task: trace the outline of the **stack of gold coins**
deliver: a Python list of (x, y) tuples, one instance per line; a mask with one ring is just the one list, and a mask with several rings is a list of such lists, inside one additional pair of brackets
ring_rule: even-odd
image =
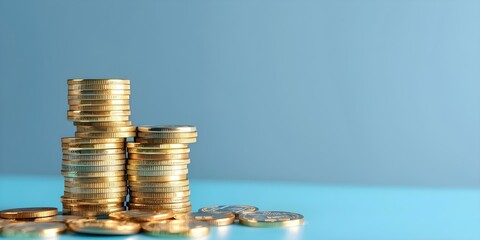
[(130, 197), (128, 205), (129, 209), (148, 210), (152, 211), (169, 209), (173, 211), (176, 218), (186, 216), (191, 210), (189, 182), (187, 178), (188, 169), (187, 166), (190, 162), (189, 154), (190, 150), (188, 144), (196, 142), (197, 131), (195, 126), (142, 126), (137, 128), (137, 136), (134, 143), (127, 143), (128, 157), (127, 169)]
[(126, 159), (125, 148), (125, 138), (136, 136), (136, 127), (132, 126), (129, 120), (130, 112), (129, 100), (130, 96), (130, 81), (125, 79), (69, 79), (68, 84), (68, 100), (69, 106), (68, 119), (74, 122), (77, 129), (74, 138), (62, 138), (62, 149), (63, 153), (62, 172), (65, 182), (64, 195), (61, 199), (63, 206), (63, 213), (82, 216), (96, 216), (107, 215), (112, 212), (124, 210), (127, 191), (125, 175), (125, 163)]

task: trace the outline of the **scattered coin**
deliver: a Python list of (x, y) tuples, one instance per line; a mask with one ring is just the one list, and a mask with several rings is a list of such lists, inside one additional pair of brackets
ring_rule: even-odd
[(128, 235), (137, 233), (141, 230), (141, 225), (137, 223), (132, 222), (103, 219), (95, 220), (97, 219), (90, 219), (86, 220), (74, 220), (67, 223), (69, 229), (75, 232), (87, 234), (104, 235)]
[(204, 221), (211, 225), (216, 226), (221, 226), (228, 225), (232, 224), (235, 220), (235, 216), (233, 213), (227, 212), (219, 213), (221, 212), (193, 212), (189, 214), (189, 219), (192, 220), (200, 221)]
[(1, 218), (14, 219), (35, 218), (42, 217), (47, 217), (57, 215), (58, 211), (57, 208), (49, 207), (34, 207), (30, 208), (20, 208), (8, 209), (0, 211), (0, 216)]
[(255, 227), (285, 227), (301, 225), (304, 221), (304, 217), (301, 215), (296, 213), (276, 211), (257, 211), (259, 212), (254, 212), (242, 214), (239, 217), (239, 223), (245, 225)]
[(161, 222), (150, 222), (143, 225), (142, 228), (148, 234), (157, 237), (185, 237), (192, 238), (204, 236), (208, 234), (210, 230), (208, 223), (199, 221), (174, 220), (168, 220)]
[(136, 210), (130, 210), (128, 211), (123, 211), (111, 213), (110, 212), (109, 217), (110, 219), (119, 220), (129, 221), (142, 222), (156, 221), (169, 219), (173, 218), (174, 214), (173, 211), (169, 210), (148, 211)]
[(244, 213), (248, 213), (258, 211), (258, 208), (253, 206), (243, 205), (221, 205), (219, 206), (212, 206), (200, 208), (198, 211), (201, 212), (221, 212), (225, 213), (226, 212), (233, 213), (238, 220), (239, 215)]
[(66, 230), (66, 225), (62, 223), (52, 223), (30, 222), (18, 222), (14, 223), (11, 223), (5, 226), (2, 231), (2, 235), (7, 238), (46, 238), (58, 236), (56, 235)]

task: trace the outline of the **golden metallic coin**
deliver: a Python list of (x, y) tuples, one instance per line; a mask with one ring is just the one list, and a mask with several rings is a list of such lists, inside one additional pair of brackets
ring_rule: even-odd
[(194, 143), (196, 142), (196, 138), (185, 138), (169, 139), (165, 139), (147, 138), (143, 138), (138, 137), (134, 138), (134, 141), (138, 143), (151, 144), (185, 144)]
[(127, 176), (128, 180), (130, 181), (149, 182), (158, 182), (175, 181), (188, 179), (186, 174), (183, 175), (167, 176)]
[(216, 226), (220, 226), (229, 225), (233, 223), (235, 219), (235, 215), (232, 213), (228, 213), (202, 212), (194, 212), (189, 214), (189, 220), (204, 221), (211, 225)]
[(37, 218), (33, 221), (36, 222), (46, 222), (61, 223), (65, 223), (74, 220), (85, 219), (85, 217), (72, 215), (57, 215), (55, 216), (39, 218)]
[(166, 171), (168, 170), (163, 171), (163, 170), (150, 171), (142, 170), (135, 170), (127, 169), (127, 175), (132, 176), (130, 175), (137, 176), (165, 176), (180, 175), (184, 175), (188, 174), (188, 169), (176, 170)]
[(156, 221), (170, 219), (168, 218), (173, 218), (174, 214), (171, 210), (148, 211), (134, 210), (128, 210), (130, 211), (125, 211), (117, 212), (109, 214), (110, 219), (127, 221), (142, 222)]
[(218, 206), (212, 206), (200, 208), (198, 211), (201, 212), (212, 212), (229, 213), (233, 213), (238, 220), (239, 215), (246, 213), (254, 212), (258, 211), (258, 208), (253, 206), (245, 205), (220, 205)]
[(189, 181), (188, 179), (186, 180), (175, 181), (163, 182), (129, 182), (129, 186), (136, 187), (176, 187), (189, 186)]
[(83, 183), (99, 183), (110, 182), (110, 181), (114, 182), (121, 181), (125, 181), (126, 179), (126, 178), (123, 174), (122, 176), (104, 177), (94, 177), (88, 178), (68, 177), (64, 177), (64, 181), (66, 182)]
[(185, 126), (179, 125), (166, 125), (160, 126), (162, 125), (156, 126), (150, 125), (146, 125), (144, 126), (138, 126), (137, 130), (140, 132), (163, 132), (167, 133), (169, 132), (173, 133), (190, 132), (196, 132), (197, 130), (195, 126), (189, 125), (183, 125)]
[(125, 176), (125, 171), (120, 171), (100, 172), (89, 172), (69, 171), (61, 171), (62, 176), (66, 177), (89, 178), (104, 177), (108, 177)]
[(81, 154), (83, 155), (75, 154), (63, 154), (63, 160), (115, 160), (126, 159), (126, 155), (124, 154), (111, 154), (95, 155), (91, 155)]
[(130, 90), (131, 88), (132, 87), (128, 84), (69, 84), (68, 86), (68, 90)]
[(130, 105), (84, 105), (72, 105), (70, 106), (69, 107), (69, 111), (129, 111), (130, 109)]
[(143, 154), (133, 153), (129, 153), (128, 155), (129, 159), (145, 159), (160, 160), (183, 159), (187, 159), (189, 158), (189, 154)]
[(146, 144), (131, 142), (127, 142), (127, 148), (131, 149), (135, 148), (136, 149), (177, 149), (188, 148), (188, 145), (186, 144)]
[(117, 187), (97, 188), (93, 188), (73, 187), (65, 187), (64, 190), (65, 192), (76, 193), (108, 193), (125, 192), (127, 191), (127, 187), (125, 186), (121, 187)]
[(125, 209), (124, 207), (120, 207), (122, 208), (110, 209), (90, 210), (75, 210), (77, 209), (72, 210), (63, 208), (63, 213), (69, 215), (75, 215), (88, 217), (92, 217), (105, 216), (113, 212), (122, 211), (126, 210)]
[(141, 187), (131, 186), (128, 188), (132, 191), (141, 192), (171, 192), (186, 191), (190, 190), (189, 186), (187, 185), (188, 186), (169, 187)]
[(68, 103), (70, 106), (96, 106), (115, 105), (129, 105), (130, 102), (129, 99), (116, 99), (96, 100), (79, 100), (70, 99), (69, 98)]
[(184, 237), (191, 238), (200, 237), (208, 235), (210, 230), (208, 224), (204, 222), (196, 221), (174, 220), (169, 220), (165, 221), (155, 222), (150, 222), (142, 225), (142, 229), (150, 235), (157, 237)]
[(259, 211), (255, 212), (252, 212), (239, 215), (239, 223), (245, 225), (255, 227), (284, 227), (301, 225), (304, 221), (304, 217), (301, 215), (296, 213), (276, 211)]
[(127, 203), (129, 210), (136, 210), (151, 211), (170, 210), (175, 214), (183, 213), (187, 213), (191, 212), (191, 206), (190, 206), (183, 208), (173, 208), (165, 207), (161, 205), (151, 205), (139, 206), (135, 206), (129, 203)]
[(128, 100), (130, 99), (130, 95), (129, 94), (121, 95), (118, 94), (114, 95), (68, 95), (68, 100)]
[(83, 89), (79, 90), (73, 89), (68, 89), (68, 94), (69, 96), (80, 95), (130, 95), (131, 93), (130, 89), (107, 89), (93, 90), (87, 89), (89, 90)]
[(73, 204), (86, 204), (84, 205), (93, 204), (93, 205), (100, 204), (118, 203), (122, 203), (126, 201), (125, 197), (116, 198), (96, 199), (84, 199), (74, 198), (70, 198), (63, 196), (61, 197), (61, 201), (62, 203)]
[(127, 169), (128, 169), (136, 171), (165, 171), (178, 170), (182, 170), (187, 169), (187, 165), (173, 165), (175, 166), (169, 165), (168, 166), (162, 165), (133, 165), (129, 164), (128, 166), (127, 164)]
[(128, 79), (112, 78), (106, 79), (108, 78), (102, 79), (82, 79), (78, 78), (76, 79), (68, 79), (67, 82), (68, 85), (94, 85), (101, 84), (99, 85), (106, 84), (110, 84), (114, 85), (121, 84), (125, 84), (129, 85), (130, 84), (130, 80)]
[(109, 181), (107, 182), (102, 182), (98, 183), (94, 182), (90, 183), (86, 182), (66, 182), (64, 183), (65, 187), (65, 189), (70, 188), (82, 188), (86, 189), (91, 188), (112, 188), (123, 187), (127, 186), (126, 181)]
[(95, 172), (112, 171), (116, 171), (125, 170), (125, 165), (119, 165), (99, 166), (78, 166), (66, 165), (62, 165), (62, 171), (66, 171), (83, 172)]
[(196, 133), (198, 132), (180, 133), (173, 133), (163, 132), (159, 133), (147, 132), (138, 132), (138, 137), (146, 138), (148, 139), (152, 138), (159, 139), (166, 139), (175, 138), (173, 139), (182, 138), (196, 138), (198, 134)]
[(119, 203), (99, 204), (78, 204), (62, 203), (64, 209), (65, 208), (71, 210), (78, 211), (82, 210), (91, 211), (96, 211), (100, 210), (103, 211), (120, 208), (124, 207), (124, 203), (122, 202), (123, 203)]
[(117, 121), (113, 122), (109, 121), (111, 122), (73, 122), (74, 126), (78, 127), (81, 126), (104, 127), (125, 127), (132, 126), (132, 122), (130, 121)]
[(62, 223), (52, 223), (30, 222), (17, 222), (15, 223), (11, 223), (4, 227), (2, 231), (2, 235), (7, 238), (48, 238), (57, 236), (57, 234), (62, 232), (66, 230), (66, 225)]
[(118, 148), (116, 149), (91, 149), (71, 150), (62, 150), (63, 155), (64, 154), (75, 155), (97, 155), (116, 154), (124, 154), (126, 150)]
[(161, 193), (151, 192), (146, 193), (142, 192), (136, 192), (132, 191), (130, 194), (130, 196), (138, 198), (173, 198), (190, 196), (190, 191), (176, 192)]
[(101, 139), (87, 138), (81, 138), (69, 137), (65, 137), (61, 139), (63, 144), (64, 143), (73, 144), (71, 143), (80, 144), (86, 144), (107, 143), (122, 143), (122, 145), (125, 141), (125, 139), (123, 138), (105, 138)]
[(149, 204), (155, 204), (157, 205), (162, 204), (181, 203), (189, 201), (188, 202), (190, 201), (189, 195), (185, 197), (181, 197), (165, 198), (144, 198), (134, 197), (130, 197), (129, 201), (130, 203)]
[(127, 121), (129, 120), (129, 116), (88, 116), (90, 117), (84, 116), (80, 116), (70, 117), (71, 116), (67, 117), (67, 120), (73, 121), (86, 122), (99, 122), (118, 121)]
[(119, 160), (62, 160), (62, 164), (64, 165), (75, 166), (105, 166), (120, 165), (124, 165), (126, 164), (126, 160), (125, 159), (121, 159)]
[(78, 132), (78, 130), (75, 134), (76, 137), (96, 138), (111, 138), (109, 137), (118, 138), (128, 138), (136, 136), (136, 132)]
[(70, 111), (72, 110), (66, 112), (68, 116), (77, 117), (99, 117), (103, 116), (107, 117), (114, 116), (126, 116), (131, 115), (131, 111)]
[(91, 143), (93, 144), (87, 143), (62, 143), (62, 149), (65, 150), (89, 150), (108, 149), (124, 149), (125, 145), (124, 143)]
[(0, 211), (0, 218), (15, 219), (32, 218), (45, 217), (57, 215), (58, 211), (57, 208), (49, 207), (35, 207), (33, 208), (20, 208), (8, 209)]
[(111, 127), (107, 127), (89, 126), (77, 126), (77, 132), (134, 132), (135, 134), (136, 130), (135, 131), (136, 127), (134, 126), (129, 126)]
[(64, 196), (68, 198), (72, 198), (91, 199), (100, 199), (119, 198), (125, 198), (127, 195), (126, 190), (125, 192), (107, 193), (74, 193), (64, 192)]
[(130, 153), (149, 154), (177, 154), (188, 153), (190, 152), (190, 148), (174, 149), (142, 149), (132, 148), (128, 148), (128, 152)]
[(68, 225), (69, 229), (73, 231), (86, 234), (105, 235), (128, 235), (137, 233), (141, 230), (141, 225), (137, 223), (124, 221), (119, 221), (107, 219), (101, 219), (97, 220), (77, 220), (69, 222)]
[(190, 164), (190, 159), (186, 159), (168, 160), (142, 160), (132, 159), (128, 159), (128, 164), (131, 165), (135, 165), (154, 166), (179, 165), (185, 165)]
[[(158, 204), (138, 203), (129, 202), (128, 205), (130, 207), (145, 208), (156, 207), (164, 209), (185, 209), (191, 207), (191, 203), (190, 201), (185, 201), (187, 202), (172, 203)], [(190, 209), (187, 210), (191, 210), (191, 208)]]

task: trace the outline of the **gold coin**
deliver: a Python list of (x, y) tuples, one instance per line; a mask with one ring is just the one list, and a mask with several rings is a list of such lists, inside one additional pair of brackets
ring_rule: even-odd
[(33, 221), (36, 222), (44, 222), (61, 223), (65, 223), (73, 220), (86, 219), (86, 217), (71, 215), (57, 215), (55, 216), (39, 218), (37, 218)]
[(118, 165), (98, 166), (78, 166), (66, 165), (62, 165), (62, 171), (84, 172), (97, 172), (112, 171), (116, 171), (125, 170), (125, 165)]
[(8, 209), (0, 211), (0, 218), (15, 219), (32, 218), (45, 217), (57, 215), (58, 211), (57, 208), (49, 207), (35, 207), (33, 208), (20, 208)]
[(69, 107), (69, 111), (129, 111), (130, 109), (130, 105), (93, 105), (95, 106), (89, 105), (72, 105), (70, 106)]
[(69, 84), (68, 86), (68, 90), (130, 90), (131, 88), (132, 87), (128, 84)]
[(107, 117), (114, 116), (124, 116), (131, 115), (131, 111), (74, 111), (70, 110), (66, 112), (68, 116), (77, 117), (96, 117), (103, 116)]
[(148, 211), (134, 210), (131, 210), (127, 211), (115, 212), (108, 215), (110, 219), (126, 221), (143, 222), (156, 221), (163, 220), (171, 218), (173, 218), (174, 214), (171, 210)]
[(186, 138), (168, 139), (148, 138), (143, 138), (137, 137), (133, 139), (135, 140), (134, 141), (138, 143), (151, 144), (183, 144), (194, 143), (196, 142), (196, 138)]
[(98, 183), (94, 182), (93, 183), (83, 182), (64, 182), (65, 188), (106, 188), (125, 187), (126, 185), (126, 181), (111, 181), (107, 182), (102, 182)]
[(132, 190), (131, 195), (132, 197), (143, 198), (170, 198), (183, 197), (190, 196), (190, 191), (178, 192), (160, 193), (151, 193), (137, 192), (133, 192)]
[(248, 213), (258, 211), (258, 208), (253, 206), (245, 205), (220, 205), (218, 206), (212, 206), (200, 208), (198, 211), (201, 212), (214, 212), (229, 213), (233, 213), (238, 220), (239, 215), (246, 213)]
[(94, 100), (79, 100), (70, 99), (69, 98), (68, 103), (70, 106), (96, 106), (115, 105), (129, 105), (130, 102), (129, 99), (114, 99)]
[(61, 171), (62, 176), (68, 177), (72, 177), (83, 178), (81, 177), (87, 178), (106, 177), (110, 177), (123, 176), (125, 175), (125, 171), (121, 171), (101, 172), (88, 172), (68, 171)]
[(201, 212), (192, 212), (194, 213), (190, 213), (189, 218), (191, 220), (200, 221), (204, 221), (211, 225), (216, 226), (220, 226), (229, 225), (233, 223), (235, 219), (235, 215), (231, 213), (227, 213)]
[(66, 182), (83, 183), (101, 183), (108, 182), (113, 181), (111, 182), (125, 181), (126, 179), (124, 175), (120, 176), (106, 177), (96, 177), (86, 178), (68, 177), (64, 177), (64, 181)]
[(130, 95), (129, 94), (121, 95), (117, 94), (115, 95), (109, 94), (111, 95), (68, 95), (68, 100), (128, 100), (130, 99)]
[(63, 155), (64, 154), (75, 155), (97, 155), (116, 154), (121, 154), (125, 153), (124, 149), (123, 149), (117, 148), (119, 149), (90, 149), (70, 150), (62, 150)]
[(116, 121), (114, 122), (73, 122), (74, 126), (84, 126), (101, 127), (125, 127), (132, 126), (132, 122), (130, 121)]
[(136, 130), (135, 131), (136, 127), (134, 126), (116, 127), (105, 127), (87, 126), (77, 126), (77, 132), (134, 132), (135, 134)]
[(190, 152), (190, 148), (174, 149), (142, 149), (132, 148), (128, 148), (128, 152), (130, 153), (149, 154), (177, 154), (188, 153)]
[(187, 197), (183, 197), (163, 198), (144, 198), (134, 197), (130, 197), (129, 202), (131, 203), (150, 204), (163, 204), (178, 203), (182, 203), (190, 200), (189, 196), (185, 196)]
[(125, 192), (127, 191), (127, 187), (125, 186), (121, 187), (117, 187), (99, 188), (93, 188), (73, 187), (65, 187), (64, 190), (65, 192), (76, 193), (110, 193)]
[(125, 139), (123, 138), (105, 138), (101, 139), (85, 138), (65, 137), (63, 138), (62, 139), (62, 143), (66, 143), (71, 144), (71, 143), (80, 144), (86, 144), (107, 143), (122, 143), (122, 145), (125, 141)]
[(66, 208), (70, 210), (77, 211), (83, 210), (90, 211), (99, 211), (97, 210), (103, 211), (120, 208), (124, 207), (124, 203), (122, 202), (123, 203), (119, 203), (99, 204), (76, 204), (64, 203), (62, 204), (64, 208)]
[(127, 175), (142, 176), (165, 176), (180, 175), (184, 175), (188, 174), (188, 169), (176, 170), (170, 170), (172, 171), (164, 170), (159, 170), (153, 171), (155, 170), (150, 171), (142, 170), (135, 170), (127, 169)]
[(189, 158), (189, 154), (145, 154), (129, 153), (128, 155), (129, 159), (139, 159), (146, 160), (144, 159), (160, 160), (165, 159), (163, 160), (180, 159), (187, 159)]
[(75, 166), (105, 166), (120, 165), (124, 165), (126, 164), (126, 160), (121, 160), (123, 159), (119, 160), (62, 160), (62, 164), (64, 165)]
[(179, 149), (186, 148), (189, 146), (186, 144), (146, 144), (131, 142), (127, 142), (127, 148), (144, 149)]
[(188, 179), (186, 173), (185, 175), (165, 176), (127, 176), (128, 180), (130, 181), (149, 182), (158, 182), (175, 181)]
[(154, 207), (158, 207), (164, 209), (185, 209), (191, 207), (191, 203), (190, 201), (186, 201), (186, 202), (173, 203), (157, 204), (139, 203), (135, 203), (129, 202), (128, 205), (130, 207), (136, 207), (143, 208), (141, 207), (148, 208), (153, 206)]
[(185, 165), (190, 164), (190, 159), (186, 159), (168, 160), (145, 160), (129, 159), (128, 162), (129, 165), (139, 165), (156, 166), (175, 165)]
[(70, 198), (63, 196), (61, 197), (61, 201), (62, 203), (81, 204), (87, 205), (91, 204), (95, 205), (100, 204), (118, 203), (122, 203), (126, 201), (125, 197), (115, 198), (95, 199), (84, 199), (74, 198)]
[(114, 122), (123, 121), (127, 121), (129, 120), (129, 116), (77, 116), (73, 117), (69, 116), (68, 115), (67, 120), (73, 121), (86, 122), (101, 122), (116, 121)]
[(77, 155), (67, 154), (63, 154), (63, 160), (115, 160), (126, 159), (126, 158), (125, 154), (113, 154), (95, 155), (81, 155), (75, 154)]
[(138, 223), (123, 221), (119, 221), (107, 219), (100, 219), (98, 220), (78, 220), (72, 221), (68, 223), (68, 227), (73, 231), (86, 234), (105, 235), (128, 235), (138, 233), (142, 226)]
[(174, 208), (164, 207), (161, 205), (154, 205), (136, 206), (132, 205), (128, 203), (127, 204), (127, 205), (130, 210), (134, 210), (153, 211), (166, 210), (170, 210), (175, 214), (191, 212), (191, 206), (186, 207), (182, 208)]
[(139, 132), (163, 132), (167, 133), (169, 132), (173, 133), (190, 132), (196, 132), (197, 130), (195, 126), (189, 125), (183, 125), (185, 126), (179, 125), (168, 125), (158, 126), (146, 125), (144, 126), (138, 126), (138, 128), (137, 128)]
[(148, 139), (154, 138), (155, 139), (166, 139), (175, 138), (173, 139), (182, 138), (196, 138), (197, 136), (197, 132), (185, 133), (162, 133), (142, 132), (138, 132), (138, 137), (140, 137)]
[(106, 79), (83, 79), (77, 78), (79, 79), (68, 79), (67, 82), (68, 85), (85, 85), (83, 84), (90, 85), (95, 85), (100, 84), (98, 85), (109, 84), (115, 85), (120, 84), (124, 84), (129, 85), (131, 80), (127, 79), (113, 78), (109, 79), (105, 78)]
[(129, 182), (129, 186), (136, 187), (176, 187), (189, 186), (189, 181), (188, 179), (186, 180), (175, 181), (163, 182)]
[(136, 136), (136, 132), (78, 132), (78, 130), (75, 134), (76, 137), (98, 138), (108, 138), (112, 137), (116, 138), (128, 138)]
[(190, 190), (189, 186), (187, 185), (188, 186), (169, 187), (145, 187), (129, 186), (129, 188), (131, 191), (142, 192), (171, 192), (186, 191)]
[(87, 89), (89, 90), (84, 89), (80, 90), (70, 89), (68, 89), (68, 94), (69, 96), (80, 95), (127, 95), (131, 94), (131, 93), (130, 89), (109, 89), (93, 90)]
[(108, 193), (74, 193), (64, 192), (64, 196), (68, 198), (72, 198), (91, 199), (100, 199), (119, 198), (125, 198), (127, 194), (125, 193), (127, 192)]
[(91, 143), (93, 144), (87, 143), (62, 143), (62, 150), (89, 150), (108, 149), (124, 149), (125, 144), (123, 143)]
[(175, 166), (169, 165), (168, 166), (162, 165), (129, 165), (131, 164), (127, 165), (127, 169), (128, 169), (136, 171), (163, 171), (168, 170), (166, 171), (176, 170), (180, 170), (187, 169), (187, 165), (173, 165)]
[(175, 220), (168, 220), (161, 222), (150, 222), (142, 225), (142, 229), (150, 235), (157, 237), (184, 237), (191, 238), (200, 237), (208, 235), (210, 230), (208, 224), (204, 222), (195, 221)]
[(11, 223), (4, 227), (2, 231), (2, 235), (7, 238), (48, 238), (57, 236), (57, 234), (62, 232), (66, 230), (66, 225), (62, 223), (52, 223), (30, 222), (17, 222), (15, 223)]
[(110, 209), (90, 210), (75, 210), (77, 209), (72, 210), (63, 208), (63, 213), (69, 215), (75, 215), (88, 217), (92, 217), (105, 216), (113, 212), (122, 211), (126, 210), (125, 209), (124, 207), (119, 207), (121, 208)]
[(276, 211), (259, 211), (255, 212), (252, 212), (239, 215), (239, 223), (245, 225), (255, 227), (284, 227), (301, 225), (304, 221), (304, 217), (301, 215), (296, 213)]

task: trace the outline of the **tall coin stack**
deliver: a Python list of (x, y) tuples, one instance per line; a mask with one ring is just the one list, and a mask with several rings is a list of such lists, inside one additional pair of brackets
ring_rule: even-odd
[(129, 120), (130, 112), (130, 81), (125, 79), (69, 79), (68, 84), (68, 101), (69, 105), (68, 120), (73, 121), (77, 129), (74, 138), (62, 138), (62, 149), (63, 153), (62, 170), (65, 184), (64, 195), (60, 198), (63, 205), (63, 214), (68, 214), (84, 216), (96, 216), (107, 215), (112, 212), (124, 210), (127, 191), (125, 175), (125, 138), (136, 136), (136, 129)]
[(137, 128), (137, 136), (134, 142), (127, 143), (128, 156), (127, 171), (130, 197), (128, 205), (129, 209), (134, 209), (151, 211), (166, 210), (172, 210), (177, 218), (184, 216), (191, 211), (189, 180), (187, 178), (188, 169), (187, 166), (190, 162), (189, 154), (190, 150), (188, 144), (196, 142), (197, 131), (195, 126), (141, 126)]

